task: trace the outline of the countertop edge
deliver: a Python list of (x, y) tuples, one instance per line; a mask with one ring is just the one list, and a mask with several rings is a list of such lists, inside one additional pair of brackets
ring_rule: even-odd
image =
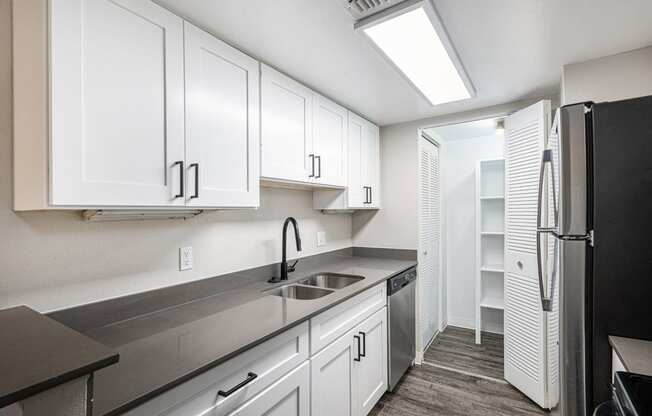
[(113, 355), (54, 377), (50, 378), (27, 387), (0, 397), (0, 408), (4, 407), (23, 400), (68, 382), (92, 373), (109, 366), (115, 364), (119, 361), (119, 353)]
[(608, 338), (609, 343), (613, 350), (616, 354), (627, 371), (648, 376), (652, 376), (652, 364), (650, 370), (651, 371), (644, 371), (642, 372), (632, 368), (631, 357), (626, 357), (622, 350), (623, 346), (620, 344), (619, 340), (626, 340), (626, 342), (638, 342), (645, 343), (649, 344), (651, 352), (652, 350), (652, 341), (630, 338), (618, 336), (609, 335)]
[(139, 397), (112, 410), (101, 416), (116, 416), (121, 415), (170, 390), (229, 360), (286, 331), (309, 320), (313, 317), (331, 308), (348, 300), (369, 289), (385, 282), (395, 276), (417, 266), (417, 262), (415, 261), (410, 264), (396, 271), (391, 273), (386, 277), (377, 281), (373, 284), (362, 287), (358, 290), (344, 297), (338, 299), (332, 303), (309, 314), (269, 334), (267, 334), (244, 346), (230, 353), (226, 354), (203, 366), (174, 380), (169, 383)]

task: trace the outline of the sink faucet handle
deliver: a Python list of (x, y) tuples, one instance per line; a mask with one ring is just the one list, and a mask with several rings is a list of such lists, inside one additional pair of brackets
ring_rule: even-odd
[(293, 264), (288, 266), (288, 270), (287, 268), (288, 273), (293, 272), (294, 272), (297, 264), (298, 264), (299, 260), (295, 260)]

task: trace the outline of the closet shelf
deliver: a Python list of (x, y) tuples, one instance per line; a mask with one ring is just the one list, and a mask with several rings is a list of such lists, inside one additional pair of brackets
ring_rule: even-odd
[(500, 273), (504, 273), (504, 269), (503, 265), (484, 265), (481, 267), (481, 271), (483, 272)]
[(505, 164), (503, 159), (479, 160), (476, 169), (476, 216), (476, 252), (475, 331), (475, 344), (481, 344), (481, 329), (483, 325), (483, 315), (490, 310), (504, 310), (504, 279), (505, 219)]
[(484, 308), (500, 310), (504, 310), (504, 299), (486, 297), (481, 300), (480, 306)]

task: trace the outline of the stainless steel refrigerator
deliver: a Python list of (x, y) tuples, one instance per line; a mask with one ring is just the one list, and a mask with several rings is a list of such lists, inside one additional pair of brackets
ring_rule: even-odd
[(610, 397), (611, 373), (611, 353), (607, 336), (613, 335), (652, 340), (652, 96), (622, 101), (602, 103), (583, 103), (561, 107), (557, 112), (547, 147), (543, 152), (539, 185), (537, 249), (541, 303), (545, 312), (559, 314), (559, 366), (559, 399), (551, 413), (566, 416), (591, 415), (595, 406)]

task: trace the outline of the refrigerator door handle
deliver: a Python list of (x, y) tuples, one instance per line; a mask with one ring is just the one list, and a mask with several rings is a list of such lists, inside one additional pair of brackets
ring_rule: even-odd
[[(556, 189), (554, 164), (552, 158), (552, 149), (545, 149), (542, 153), (542, 158), (539, 175), (538, 199), (537, 218), (537, 231), (551, 231), (556, 235), (558, 224), (558, 213)], [(543, 202), (543, 193), (545, 178), (545, 168), (546, 164), (550, 164), (551, 187), (553, 204), (553, 214), (554, 222), (552, 227), (547, 227), (542, 224)]]
[[(557, 202), (554, 178), (554, 169), (552, 159), (552, 149), (545, 149), (542, 154), (542, 159), (540, 167), (538, 192), (536, 249), (537, 261), (537, 268), (541, 301), (543, 311), (552, 312), (552, 305), (554, 290), (556, 269), (556, 263), (553, 267), (552, 284), (553, 288), (548, 296), (546, 296), (546, 290), (543, 275), (543, 266), (541, 242), (542, 235), (549, 234), (556, 238), (557, 234)], [(542, 225), (543, 209), (545, 205), (543, 201), (545, 180), (545, 165), (550, 164), (551, 182), (553, 205), (553, 209), (554, 223), (552, 228)], [(555, 258), (557, 251), (557, 243), (555, 243), (554, 254)], [(556, 258), (552, 260), (556, 262)]]

